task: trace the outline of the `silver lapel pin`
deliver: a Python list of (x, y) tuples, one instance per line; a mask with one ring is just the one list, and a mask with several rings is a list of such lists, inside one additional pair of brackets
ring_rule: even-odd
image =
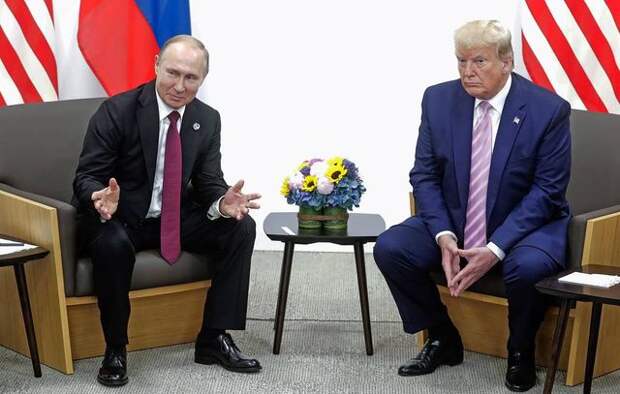
[(520, 121), (520, 118), (518, 117), (514, 117), (513, 122), (514, 123), (518, 125)]
[(201, 127), (199, 123), (195, 122), (197, 123), (192, 124), (194, 125), (192, 126), (194, 131), (198, 131), (200, 128)]

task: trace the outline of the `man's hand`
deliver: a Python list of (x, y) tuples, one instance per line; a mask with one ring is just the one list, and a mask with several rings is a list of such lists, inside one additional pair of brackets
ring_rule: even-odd
[(253, 200), (259, 199), (261, 195), (257, 193), (243, 194), (241, 190), (244, 184), (244, 180), (239, 180), (234, 186), (230, 187), (221, 200), (220, 203), (219, 209), (221, 213), (240, 220), (246, 215), (247, 215), (250, 209), (256, 209), (261, 208), (259, 204)]
[(488, 248), (485, 246), (463, 250), (459, 249), (458, 254), (469, 262), (453, 279), (450, 287), (451, 295), (457, 297), (490, 270), (497, 262), (499, 260), (495, 254)]
[(115, 178), (110, 178), (108, 187), (92, 193), (91, 198), (97, 211), (102, 219), (106, 220), (110, 220), (113, 214), (116, 212), (120, 195), (120, 188)]
[(437, 240), (440, 247), (442, 256), (442, 265), (445, 275), (447, 283), (452, 295), (453, 289), (450, 284), (455, 276), (460, 271), (458, 248), (456, 242), (452, 236), (448, 235), (443, 235)]

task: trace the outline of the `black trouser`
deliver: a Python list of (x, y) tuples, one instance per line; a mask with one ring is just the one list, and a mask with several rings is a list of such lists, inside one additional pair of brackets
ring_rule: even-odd
[[(206, 329), (245, 329), (250, 268), (255, 236), (255, 221), (247, 215), (242, 221), (223, 218), (212, 221), (207, 218), (205, 210), (196, 208), (195, 212), (184, 216), (181, 221), (181, 245), (183, 250), (199, 253), (208, 253), (214, 255), (215, 273), (204, 308), (202, 328), (196, 341), (200, 343)], [(138, 228), (133, 228), (114, 218), (102, 224), (98, 218), (90, 217), (81, 219), (81, 228), (86, 234), (86, 242), (94, 267), (94, 282), (106, 344), (110, 346), (121, 346), (128, 343), (127, 330), (130, 312), (129, 292), (136, 252), (146, 249), (158, 249), (160, 242), (160, 219), (147, 219)]]

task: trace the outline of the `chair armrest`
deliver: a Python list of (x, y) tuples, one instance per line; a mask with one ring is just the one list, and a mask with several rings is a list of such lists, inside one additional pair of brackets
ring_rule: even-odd
[(590, 261), (593, 251), (599, 250), (596, 254), (600, 253), (600, 247), (608, 249), (615, 244), (617, 245), (620, 240), (614, 239), (610, 243), (608, 239), (603, 245), (599, 237), (586, 236), (588, 231), (595, 231), (594, 226), (596, 221), (596, 226), (599, 228), (607, 223), (611, 223), (620, 219), (620, 205), (613, 206), (573, 216), (569, 225), (568, 236), (569, 253), (567, 269), (576, 269), (587, 263), (602, 264), (603, 262)]
[[(48, 206), (56, 209), (59, 230), (60, 244), (65, 292), (67, 296), (73, 295), (75, 283), (75, 269), (77, 258), (76, 254), (77, 216), (76, 208), (65, 202), (33, 193), (28, 192), (0, 183), (0, 190), (16, 196)], [(0, 211), (6, 208), (0, 206)]]
[(411, 216), (415, 216), (416, 214), (417, 208), (414, 194), (412, 193), (414, 192), (409, 192), (409, 196), (410, 212)]

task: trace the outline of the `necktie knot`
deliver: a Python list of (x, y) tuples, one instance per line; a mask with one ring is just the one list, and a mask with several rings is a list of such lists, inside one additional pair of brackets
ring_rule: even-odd
[(175, 111), (173, 111), (167, 116), (171, 123), (176, 123), (180, 117), (180, 116), (179, 112)]
[(487, 114), (490, 110), (492, 108), (493, 108), (489, 102), (487, 101), (481, 101), (478, 105), (478, 106), (480, 110), (480, 115), (483, 116)]

